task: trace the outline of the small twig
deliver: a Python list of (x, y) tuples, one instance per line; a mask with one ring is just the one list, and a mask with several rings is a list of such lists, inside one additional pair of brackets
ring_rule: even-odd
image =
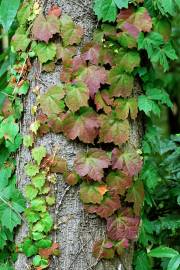
[(66, 194), (69, 190), (71, 187), (72, 186), (68, 186), (68, 188), (67, 186), (64, 192), (60, 201), (58, 202), (57, 207), (58, 209), (60, 207)]

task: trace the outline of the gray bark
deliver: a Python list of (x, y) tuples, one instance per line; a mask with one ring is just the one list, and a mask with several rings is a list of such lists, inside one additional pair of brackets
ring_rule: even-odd
[[(85, 270), (89, 269), (96, 270), (119, 270), (126, 269), (131, 270), (133, 247), (129, 253), (121, 260), (126, 267), (124, 269), (120, 263), (120, 257), (110, 261), (103, 260), (97, 263), (96, 259), (92, 255), (92, 246), (94, 241), (103, 238), (105, 234), (105, 222), (94, 215), (89, 215), (84, 212), (83, 207), (79, 199), (78, 188), (74, 187), (68, 188), (64, 182), (62, 176), (58, 175), (58, 180), (55, 189), (57, 199), (55, 208), (52, 212), (54, 216), (56, 224), (59, 224), (58, 230), (53, 233), (53, 239), (60, 244), (61, 256), (53, 258), (49, 269), (58, 270)], [(90, 40), (93, 29), (96, 27), (97, 22), (92, 12), (92, 0), (59, 0), (55, 1), (45, 0), (41, 2), (45, 10), (53, 4), (58, 4), (62, 7), (64, 12), (71, 16), (75, 22), (83, 26), (85, 33), (85, 41)], [(43, 145), (47, 148), (49, 153), (53, 152), (57, 145), (59, 149), (57, 154), (67, 160), (69, 168), (71, 170), (76, 153), (88, 147), (81, 144), (67, 140), (63, 135), (49, 134), (37, 140), (37, 145)], [(24, 102), (24, 114), (21, 125), (21, 130), (22, 134), (28, 134), (30, 125), (35, 119), (31, 114), (31, 108), (35, 103), (36, 99), (32, 91), (33, 87), (36, 85), (35, 74), (35, 65), (33, 65), (30, 76), (31, 88), (29, 93)], [(24, 187), (29, 181), (24, 172), (24, 165), (31, 160), (30, 152), (22, 146), (18, 154), (17, 163), (17, 175), (19, 188), (24, 192)], [(59, 82), (60, 66), (57, 67), (54, 73), (40, 73), (40, 81), (41, 93), (45, 92), (49, 87)], [(15, 270), (25, 270), (30, 269), (30, 264), (25, 256), (20, 254), (15, 265)], [(140, 136), (139, 133), (140, 128), (137, 122), (132, 122), (131, 143), (138, 145)], [(16, 239), (17, 243), (21, 242), (28, 232), (27, 224), (23, 224), (18, 233)]]

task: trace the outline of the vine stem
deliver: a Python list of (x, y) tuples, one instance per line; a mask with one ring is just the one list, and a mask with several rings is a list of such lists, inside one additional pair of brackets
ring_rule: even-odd
[(16, 209), (8, 202), (3, 198), (0, 196), (0, 200), (6, 204), (10, 209), (11, 207), (11, 211), (12, 209), (19, 217), (23, 222), (27, 224), (26, 220), (22, 217)]

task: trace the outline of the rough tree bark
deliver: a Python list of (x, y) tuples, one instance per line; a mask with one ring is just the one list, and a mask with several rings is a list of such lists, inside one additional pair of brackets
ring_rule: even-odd
[[(105, 231), (104, 222), (94, 215), (89, 215), (84, 212), (83, 207), (79, 199), (78, 188), (68, 188), (61, 176), (58, 176), (58, 181), (55, 190), (57, 199), (55, 208), (53, 212), (56, 221), (59, 225), (59, 229), (53, 235), (54, 240), (59, 242), (61, 250), (61, 256), (53, 258), (50, 269), (56, 270), (124, 270), (131, 270), (132, 266), (133, 246), (128, 254), (122, 259), (117, 258), (112, 261), (103, 261), (97, 262), (93, 257), (91, 253), (93, 243), (95, 239), (100, 239), (104, 237)], [(93, 29), (96, 27), (97, 23), (92, 11), (92, 0), (41, 0), (41, 4), (46, 11), (52, 4), (57, 4), (62, 7), (63, 11), (72, 17), (74, 21), (82, 26), (85, 31), (85, 36), (84, 41), (90, 41)], [(37, 140), (37, 145), (44, 145), (48, 149), (49, 153), (53, 152), (55, 147), (58, 146), (58, 154), (67, 160), (69, 168), (72, 168), (73, 163), (76, 153), (86, 147), (79, 143), (69, 141), (62, 135), (49, 134)], [(35, 62), (29, 76), (31, 84), (31, 88), (24, 102), (24, 114), (21, 125), (21, 130), (22, 134), (27, 134), (30, 125), (35, 119), (31, 114), (31, 108), (35, 103), (35, 97), (32, 91), (33, 87), (37, 84), (36, 77), (36, 65)], [(29, 181), (24, 172), (24, 165), (31, 160), (30, 152), (22, 146), (18, 154), (17, 161), (17, 175), (19, 188), (23, 191), (25, 186)], [(57, 66), (55, 72), (51, 73), (41, 73), (38, 83), (41, 89), (41, 93), (45, 92), (49, 87), (59, 82), (61, 66)], [(132, 123), (130, 142), (137, 146), (139, 145), (140, 129), (138, 121)], [(26, 270), (30, 269), (26, 257), (20, 254), (15, 265), (15, 270)], [(27, 224), (23, 224), (18, 233), (16, 239), (17, 243), (21, 242), (28, 232)], [(133, 92), (137, 92), (137, 86)], [(120, 263), (122, 262), (124, 266)]]

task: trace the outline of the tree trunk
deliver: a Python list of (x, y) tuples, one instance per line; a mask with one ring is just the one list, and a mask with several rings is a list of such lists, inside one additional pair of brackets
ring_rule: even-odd
[[(59, 224), (58, 230), (53, 234), (54, 241), (60, 243), (61, 257), (53, 257), (50, 268), (54, 270), (85, 270), (89, 269), (96, 270), (131, 270), (132, 266), (133, 246), (128, 254), (123, 258), (117, 258), (111, 261), (103, 260), (99, 262), (92, 256), (92, 246), (95, 240), (102, 239), (105, 234), (105, 228), (104, 223), (98, 216), (86, 214), (83, 209), (83, 206), (79, 200), (78, 187), (73, 187), (69, 188), (64, 182), (60, 174), (55, 189), (57, 199), (55, 208), (53, 212), (56, 224)], [(97, 22), (92, 10), (92, 0), (58, 0), (54, 1), (48, 0), (41, 0), (41, 4), (46, 11), (52, 4), (57, 4), (62, 7), (63, 11), (72, 17), (74, 21), (83, 27), (85, 31), (85, 36), (84, 41), (90, 41), (93, 29), (97, 26)], [(37, 145), (44, 145), (47, 149), (49, 153), (53, 152), (56, 146), (58, 146), (58, 155), (63, 157), (67, 160), (69, 168), (72, 168), (73, 163), (76, 153), (87, 147), (82, 144), (70, 141), (62, 135), (50, 134), (38, 139)], [(36, 120), (31, 114), (31, 108), (35, 103), (35, 96), (32, 91), (36, 84), (36, 63), (34, 63), (29, 77), (31, 84), (31, 89), (24, 103), (24, 116), (21, 125), (21, 134), (28, 134), (30, 123)], [(29, 181), (24, 172), (24, 167), (31, 159), (30, 151), (22, 146), (18, 154), (17, 161), (17, 176), (19, 188), (23, 191), (25, 186)], [(49, 87), (59, 82), (61, 66), (56, 66), (55, 72), (49, 73), (44, 72), (40, 74), (40, 80), (38, 84), (41, 88), (41, 93), (45, 92)], [(139, 130), (140, 130), (138, 122), (133, 121), (130, 141), (137, 147), (139, 144)], [(30, 269), (28, 261), (24, 255), (20, 254), (15, 265), (15, 270), (26, 270)], [(28, 230), (27, 225), (23, 224), (18, 233), (16, 239), (17, 243), (21, 242), (27, 234)], [(123, 262), (124, 267), (120, 264)]]

